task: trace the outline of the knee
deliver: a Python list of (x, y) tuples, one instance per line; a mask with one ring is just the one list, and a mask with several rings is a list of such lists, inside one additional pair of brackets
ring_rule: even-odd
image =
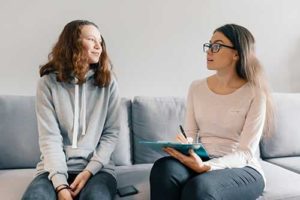
[(110, 200), (114, 199), (114, 193), (110, 192), (108, 188), (104, 187), (102, 188), (98, 188), (97, 190), (89, 191), (85, 191), (81, 194), (80, 195), (80, 200), (86, 200), (84, 199), (93, 200), (99, 200), (97, 199), (106, 200)]
[(52, 191), (48, 190), (45, 188), (39, 187), (41, 188), (35, 188), (29, 191), (26, 191), (22, 198), (22, 200), (51, 200), (55, 200), (56, 198), (56, 194), (54, 190)]
[(211, 199), (220, 199), (215, 195), (217, 195), (215, 185), (211, 180), (204, 177), (201, 177), (201, 175), (188, 181), (185, 185), (182, 192), (182, 199), (193, 199), (197, 200), (206, 199), (204, 200)]
[(173, 169), (175, 164), (176, 166), (178, 161), (171, 157), (164, 157), (162, 158), (161, 158), (155, 162), (151, 170), (150, 177), (150, 181), (158, 178), (161, 180), (165, 180), (161, 177), (167, 178), (167, 177), (172, 175), (173, 173)]

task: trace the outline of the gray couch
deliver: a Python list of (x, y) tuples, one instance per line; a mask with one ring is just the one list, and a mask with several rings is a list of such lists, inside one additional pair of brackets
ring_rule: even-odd
[[(172, 140), (178, 131), (178, 125), (182, 124), (185, 110), (185, 100), (181, 98), (163, 97), (164, 98), (147, 97), (135, 97), (132, 101), (128, 99), (122, 99), (122, 123), (120, 135), (120, 141), (112, 157), (117, 166), (118, 181), (119, 187), (133, 185), (139, 190), (138, 194), (122, 198), (117, 195), (116, 199), (130, 199), (145, 200), (150, 199), (149, 188), (149, 176), (151, 167), (154, 161), (160, 157), (164, 156), (163, 152), (155, 151), (139, 143), (142, 140)], [(20, 199), (27, 186), (33, 178), (35, 172), (34, 168), (39, 159), (40, 154), (38, 146), (38, 137), (35, 114), (34, 97), (22, 96), (0, 96), (0, 193), (1, 199), (15, 200)], [(300, 132), (299, 128), (300, 106), (300, 94), (274, 94), (274, 98), (277, 109), (276, 128), (271, 138), (265, 138), (261, 141), (260, 146), (261, 163), (265, 172), (267, 180), (267, 188), (263, 195), (260, 199), (300, 199)]]

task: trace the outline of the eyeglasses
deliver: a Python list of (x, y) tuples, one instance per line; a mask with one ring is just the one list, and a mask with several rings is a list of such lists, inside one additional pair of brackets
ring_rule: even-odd
[(210, 49), (212, 53), (216, 53), (220, 51), (219, 50), (223, 47), (226, 47), (232, 49), (236, 49), (233, 47), (218, 43), (211, 43), (213, 44), (209, 43), (204, 43), (203, 46), (203, 50), (206, 54), (207, 53), (209, 49)]

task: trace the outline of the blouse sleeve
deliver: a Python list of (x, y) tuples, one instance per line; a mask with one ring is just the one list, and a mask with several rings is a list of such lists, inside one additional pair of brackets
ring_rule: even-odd
[(194, 106), (193, 93), (193, 84), (194, 86), (193, 82), (189, 89), (187, 99), (186, 108), (185, 125), (185, 132), (186, 132), (188, 137), (193, 137), (191, 138), (195, 139), (195, 136), (199, 129), (197, 122), (196, 122), (194, 110), (195, 110)]

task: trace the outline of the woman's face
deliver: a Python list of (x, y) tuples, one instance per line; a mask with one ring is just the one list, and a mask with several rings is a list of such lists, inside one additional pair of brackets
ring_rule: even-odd
[[(210, 48), (207, 52), (207, 68), (211, 70), (221, 70), (223, 69), (235, 67), (238, 60), (239, 59), (237, 51), (233, 49), (227, 47), (221, 46), (218, 52), (213, 53), (211, 49)], [(223, 45), (229, 46), (229, 47), (233, 47), (233, 45), (230, 41), (223, 33), (219, 32), (215, 32), (212, 37), (210, 41), (211, 45), (217, 43)]]
[(88, 59), (88, 64), (92, 64), (97, 63), (99, 62), (100, 56), (102, 52), (102, 48), (101, 44), (102, 42), (101, 35), (99, 31), (95, 26), (91, 25), (84, 25), (81, 29), (81, 36), (83, 48), (84, 53), (87, 55)]

